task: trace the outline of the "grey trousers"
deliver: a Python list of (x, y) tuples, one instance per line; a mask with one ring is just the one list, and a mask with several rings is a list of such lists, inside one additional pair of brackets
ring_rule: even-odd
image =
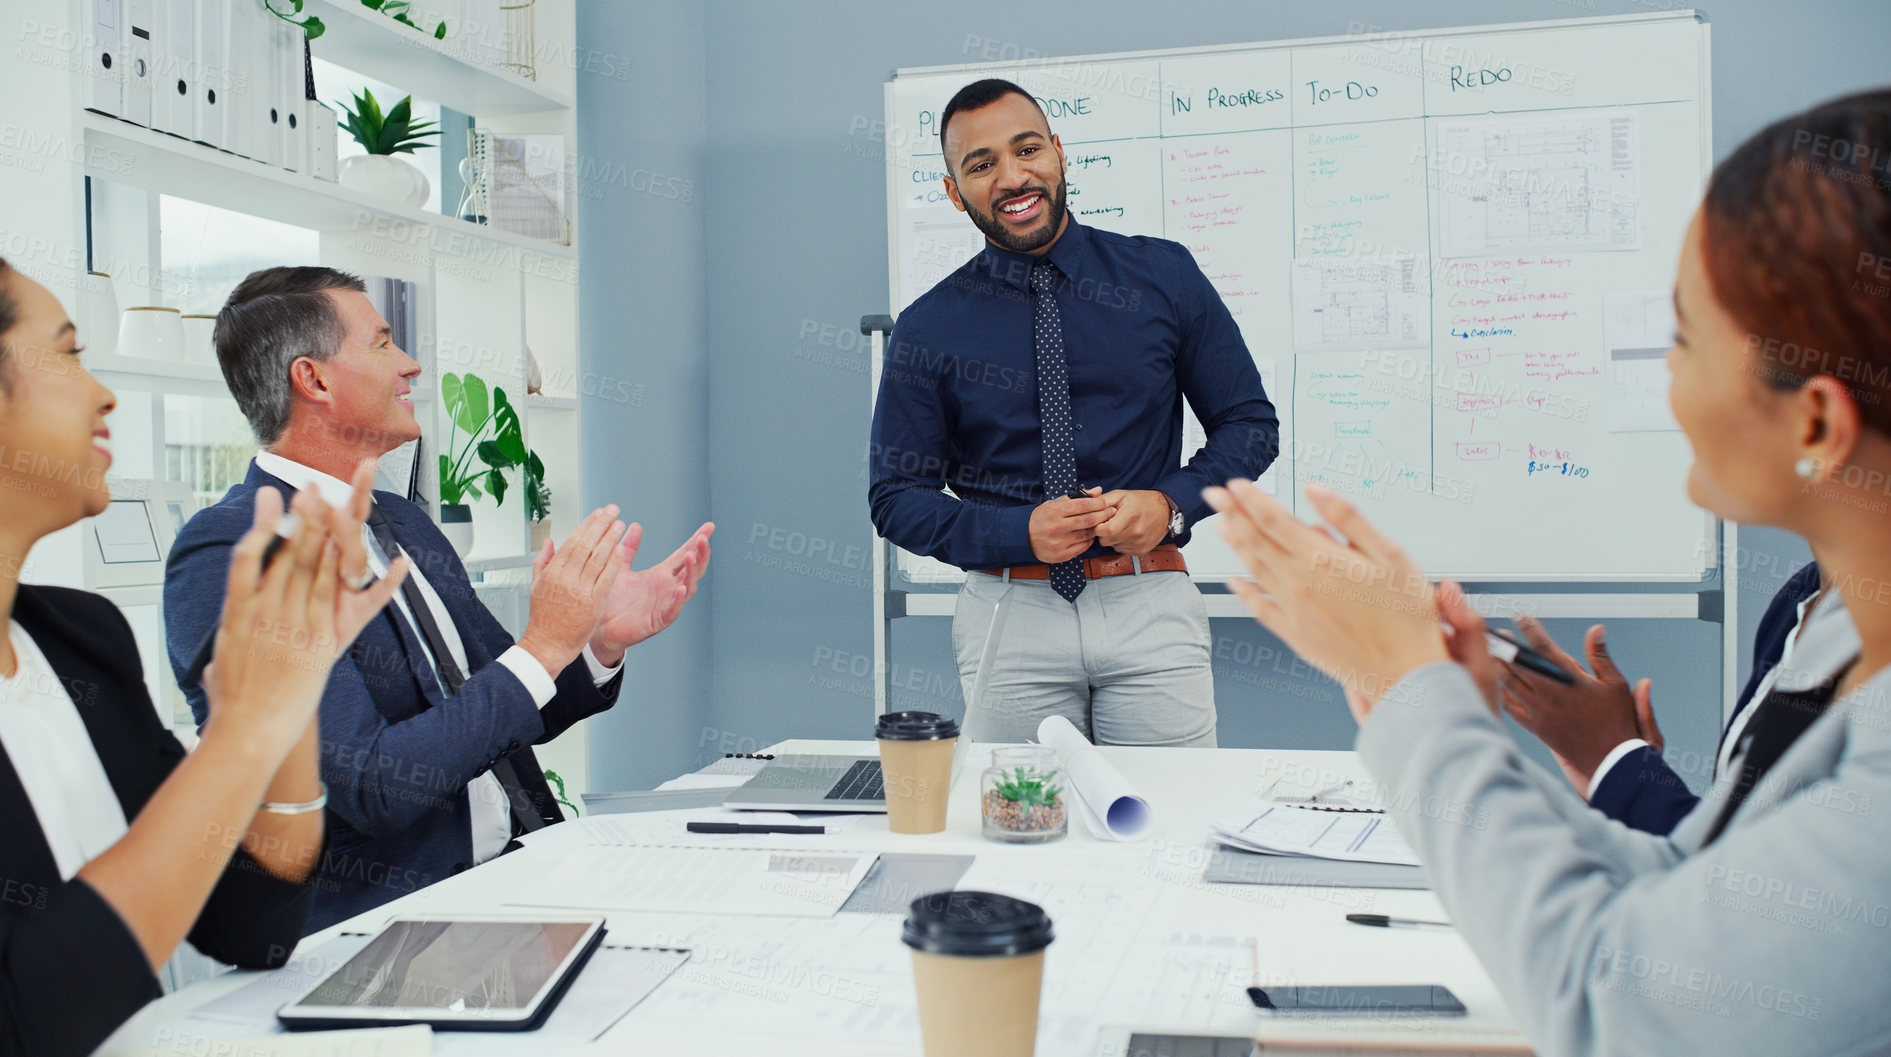
[[(977, 742), (1021, 742), (1034, 739), (1041, 720), (1061, 714), (1097, 744), (1215, 747), (1216, 729), (1209, 623), (1203, 599), (1187, 575), (1180, 572), (1139, 573), (1088, 581), (1074, 605), (1057, 594), (1047, 581), (1013, 580), (973, 571), (958, 594), (953, 625), (953, 643), (967, 703), (965, 734)], [(981, 664), (990, 657), (980, 688)]]

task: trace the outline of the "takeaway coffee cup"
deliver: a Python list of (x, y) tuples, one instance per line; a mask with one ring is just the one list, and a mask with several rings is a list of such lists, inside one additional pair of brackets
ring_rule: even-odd
[(876, 727), (890, 830), (895, 833), (914, 834), (936, 833), (944, 829), (951, 781), (954, 751), (959, 733), (957, 721), (928, 712), (906, 711), (880, 715)]
[(932, 893), (912, 902), (901, 940), (911, 948), (925, 1057), (1030, 1057), (1034, 1052), (1045, 950), (1054, 938), (1050, 918), (1037, 904), (976, 890)]

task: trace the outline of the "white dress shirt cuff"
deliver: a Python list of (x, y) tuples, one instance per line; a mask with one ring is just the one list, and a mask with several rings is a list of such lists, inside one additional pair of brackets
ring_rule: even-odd
[(497, 663), (504, 665), (516, 675), (532, 696), (535, 707), (542, 709), (556, 695), (557, 690), (554, 678), (534, 656), (519, 646), (513, 645), (497, 658)]
[(1641, 738), (1631, 738), (1616, 746), (1603, 760), (1594, 772), (1585, 794), (1585, 800), (1592, 800), (1602, 781), (1609, 772), (1623, 757), (1636, 750), (1650, 744)]
[(591, 674), (594, 684), (601, 687), (619, 674), (623, 669), (623, 661), (621, 657), (616, 665), (606, 667), (596, 656), (588, 643), (582, 650), (582, 655)]

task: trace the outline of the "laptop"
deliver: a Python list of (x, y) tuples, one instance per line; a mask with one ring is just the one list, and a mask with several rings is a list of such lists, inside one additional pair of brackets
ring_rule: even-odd
[[(837, 755), (790, 755), (781, 756), (770, 762), (743, 785), (730, 791), (722, 806), (734, 809), (809, 812), (884, 813), (886, 809), (882, 771), (879, 756)], [(963, 740), (954, 749), (954, 783), (958, 774), (958, 757), (963, 747)]]

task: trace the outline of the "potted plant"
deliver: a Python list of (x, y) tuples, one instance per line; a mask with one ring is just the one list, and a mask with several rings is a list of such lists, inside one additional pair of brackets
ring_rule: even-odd
[(469, 553), (474, 543), (470, 502), (490, 493), (501, 507), (509, 484), (503, 472), (526, 463), (519, 416), (502, 389), (488, 386), (480, 377), (469, 373), (463, 376), (448, 372), (441, 377), (441, 395), (449, 419), (448, 442), (439, 457), (440, 526), (461, 557)]
[(337, 102), (344, 115), (342, 126), (364, 149), (367, 155), (348, 158), (343, 164), (338, 177), (341, 185), (371, 196), (416, 207), (426, 202), (430, 186), (424, 174), (416, 167), (394, 155), (413, 152), (416, 147), (427, 145), (427, 138), (440, 134), (435, 121), (413, 121), (411, 94), (384, 112), (370, 90), (364, 88), (354, 99), (353, 107)]
[(537, 553), (551, 536), (550, 508), (551, 492), (545, 481), (544, 467), (536, 451), (528, 451), (524, 466), (523, 483), (531, 526), (530, 542), (533, 553)]
[(1033, 843), (1053, 841), (1066, 835), (1068, 815), (1062, 788), (1063, 776), (1054, 751), (1043, 745), (994, 748), (992, 765), (981, 778), (983, 835), (989, 839), (1010, 843)]

